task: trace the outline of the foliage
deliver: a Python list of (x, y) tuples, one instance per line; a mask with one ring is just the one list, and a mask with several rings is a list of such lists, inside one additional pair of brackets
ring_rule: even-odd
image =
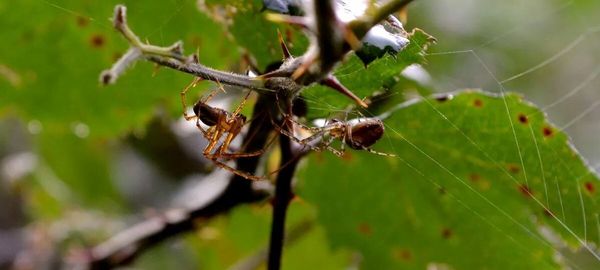
[[(411, 64), (427, 65), (425, 53), (434, 40), (422, 30), (416, 29), (409, 35), (410, 45), (396, 55), (387, 55), (366, 65), (353, 53), (334, 71), (339, 80), (360, 97), (369, 97), (386, 90), (399, 97), (391, 99), (392, 105), (361, 112), (367, 115), (385, 115), (386, 134), (374, 149), (396, 157), (380, 157), (364, 151), (348, 150), (343, 158), (327, 153), (312, 153), (298, 174), (298, 198), (292, 202), (289, 228), (308, 220), (314, 227), (286, 248), (283, 262), (286, 269), (324, 268), (341, 270), (357, 264), (366, 269), (422, 269), (434, 264), (459, 269), (556, 269), (578, 262), (557, 260), (557, 253), (568, 256), (562, 245), (578, 248), (600, 245), (596, 222), (598, 217), (598, 178), (572, 147), (566, 134), (550, 123), (543, 112), (517, 94), (496, 95), (476, 90), (463, 90), (449, 94), (411, 99), (405, 89), (415, 87), (429, 92), (429, 87), (403, 77), (400, 73)], [(1, 79), (0, 116), (19, 118), (32, 132), (33, 150), (39, 157), (39, 163), (34, 172), (18, 184), (22, 191), (31, 223), (58, 222), (75, 210), (103, 211), (102, 219), (114, 220), (138, 210), (116, 175), (120, 154), (127, 149), (132, 137), (145, 138), (151, 118), (158, 117), (174, 123), (180, 115), (179, 91), (191, 81), (191, 76), (165, 69), (155, 70), (150, 63), (140, 62), (115, 84), (108, 87), (99, 86), (98, 75), (126, 50), (126, 44), (105, 18), (111, 14), (115, 3), (71, 1), (45, 2), (26, 0), (0, 4), (1, 43), (0, 48), (0, 65), (9, 68), (19, 79), (15, 81)], [(132, 26), (153, 44), (166, 45), (182, 39), (188, 52), (198, 49), (201, 63), (224, 70), (235, 70), (243, 54), (248, 54), (261, 70), (281, 57), (276, 30), (282, 31), (294, 55), (301, 55), (309, 42), (297, 28), (270, 23), (263, 15), (262, 1), (182, 1), (126, 1)], [(196, 233), (175, 241), (184, 247), (167, 243), (140, 257), (139, 266), (150, 269), (197, 266), (209, 269), (223, 269), (255, 254), (268, 243), (270, 204), (237, 207), (229, 215), (217, 217)], [(306, 122), (338, 113), (352, 104), (348, 99), (320, 85), (313, 85), (302, 91), (310, 110)], [(81, 229), (82, 242), (100, 240)], [(106, 229), (106, 236), (115, 233), (114, 228)], [(165, 153), (164, 159), (179, 158)], [(36, 13), (35, 19), (25, 19)]]

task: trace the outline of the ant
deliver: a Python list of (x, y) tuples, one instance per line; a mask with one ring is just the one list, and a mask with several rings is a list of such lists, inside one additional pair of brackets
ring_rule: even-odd
[[(321, 127), (309, 127), (300, 123), (292, 118), (293, 112), (283, 113), (282, 107), (279, 107), (284, 119), (283, 123), (291, 122), (313, 134), (303, 139), (299, 139), (291, 132), (285, 130), (273, 121), (274, 128), (280, 133), (288, 137), (298, 143), (317, 151), (329, 150), (340, 157), (344, 155), (346, 145), (355, 150), (364, 150), (374, 154), (385, 156), (396, 156), (394, 155), (375, 151), (368, 147), (376, 143), (383, 135), (384, 131), (384, 125), (382, 121), (376, 118), (361, 118), (357, 121), (343, 121), (335, 119)], [(334, 76), (328, 76), (321, 83), (349, 97), (357, 102), (360, 106), (365, 107), (369, 106), (365, 102), (357, 97), (337, 80)], [(283, 52), (284, 62), (293, 59), (293, 58), (280, 32), (278, 30), (278, 37), (281, 48)], [(331, 145), (336, 138), (342, 141), (341, 147), (339, 150), (332, 147)], [(268, 77), (276, 75), (278, 71), (262, 75), (262, 77)], [(292, 75), (304, 72), (300, 66)], [(317, 145), (312, 143), (321, 138)], [(279, 105), (278, 95), (275, 96)]]
[[(342, 157), (345, 152), (345, 144), (351, 148), (357, 150), (364, 150), (377, 155), (394, 157), (395, 155), (376, 151), (370, 148), (373, 145), (383, 136), (384, 130), (384, 124), (380, 119), (374, 118), (361, 118), (357, 120), (343, 121), (336, 119), (326, 122), (324, 126), (320, 127), (309, 127), (294, 120), (290, 117), (286, 115), (286, 121), (290, 121), (303, 129), (313, 133), (304, 139), (300, 139), (293, 134), (283, 129), (279, 125), (274, 125), (278, 132), (288, 137), (294, 141), (310, 148), (313, 150), (320, 152), (326, 149), (331, 151), (336, 155)], [(336, 138), (342, 142), (340, 150), (330, 146)], [(317, 139), (321, 139), (317, 144), (313, 144)]]
[[(190, 121), (195, 119), (197, 128), (202, 132), (204, 137), (209, 141), (202, 154), (216, 165), (235, 174), (250, 180), (260, 180), (264, 178), (253, 175), (233, 168), (218, 159), (231, 159), (258, 156), (264, 153), (265, 149), (250, 153), (231, 152), (227, 152), (231, 143), (241, 131), (246, 122), (246, 116), (239, 114), (251, 92), (250, 90), (244, 97), (242, 101), (232, 113), (222, 109), (211, 107), (207, 103), (216, 93), (219, 89), (224, 92), (222, 85), (217, 82), (220, 88), (214, 90), (207, 96), (197, 101), (193, 107), (194, 116), (187, 115), (186, 94), (189, 89), (195, 87), (202, 79), (197, 77), (193, 82), (186, 87), (181, 93), (181, 100), (184, 112), (183, 115), (185, 120)], [(201, 126), (200, 121), (210, 127), (206, 130)], [(217, 148), (217, 143), (225, 136), (222, 143)]]

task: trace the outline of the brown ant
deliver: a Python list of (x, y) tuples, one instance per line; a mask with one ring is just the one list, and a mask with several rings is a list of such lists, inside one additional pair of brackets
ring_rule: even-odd
[[(245, 95), (242, 101), (232, 113), (222, 109), (211, 107), (207, 103), (216, 93), (217, 89), (213, 90), (209, 95), (196, 102), (193, 108), (195, 116), (189, 116), (186, 111), (186, 92), (203, 79), (197, 78), (181, 92), (181, 100), (184, 111), (183, 116), (188, 121), (196, 119), (196, 125), (208, 142), (207, 146), (203, 149), (203, 155), (218, 166), (244, 178), (251, 180), (260, 180), (264, 178), (253, 175), (233, 168), (220, 161), (219, 159), (231, 159), (258, 156), (264, 153), (265, 149), (250, 153), (227, 152), (231, 143), (241, 131), (246, 122), (246, 116), (239, 114), (249, 96), (250, 91)], [(201, 126), (200, 121), (210, 127), (206, 130)], [(217, 143), (225, 136), (222, 143), (217, 148)], [(222, 85), (219, 84), (219, 89), (223, 90)]]
[[(369, 148), (373, 145), (383, 136), (384, 130), (384, 125), (382, 121), (376, 118), (362, 118), (357, 120), (345, 121), (334, 119), (328, 123), (321, 127), (308, 127), (294, 120), (290, 117), (286, 117), (286, 121), (290, 121), (313, 134), (303, 139), (299, 139), (293, 134), (276, 125), (274, 125), (277, 130), (291, 139), (296, 142), (317, 151), (329, 150), (338, 156), (342, 157), (345, 152), (345, 144), (351, 148), (357, 150), (364, 150), (374, 154), (385, 156), (395, 156), (395, 155), (379, 152)], [(333, 148), (331, 145), (336, 138), (342, 142), (340, 149)], [(317, 139), (321, 139), (317, 144), (313, 144)]]

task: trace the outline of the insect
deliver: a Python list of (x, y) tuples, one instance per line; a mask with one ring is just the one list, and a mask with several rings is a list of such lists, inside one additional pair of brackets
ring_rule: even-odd
[[(294, 120), (290, 117), (286, 117), (286, 121), (290, 121), (297, 126), (312, 133), (307, 138), (300, 139), (293, 134), (276, 125), (274, 125), (278, 131), (298, 143), (306, 146), (316, 151), (322, 151), (326, 149), (341, 157), (345, 154), (345, 145), (356, 150), (364, 150), (374, 154), (385, 156), (394, 156), (394, 155), (376, 151), (370, 148), (373, 145), (383, 136), (384, 130), (384, 125), (382, 121), (376, 118), (362, 118), (349, 121), (343, 121), (335, 119), (325, 123), (323, 127), (309, 127)], [(342, 142), (339, 150), (331, 146), (336, 138)]]
[[(196, 102), (192, 109), (195, 115), (191, 116), (186, 113), (186, 92), (203, 79), (197, 78), (181, 92), (181, 100), (184, 112), (183, 115), (187, 121), (196, 120), (196, 125), (208, 142), (207, 146), (203, 149), (203, 155), (210, 160), (216, 165), (235, 174), (250, 180), (260, 180), (264, 177), (260, 177), (233, 168), (218, 159), (231, 159), (258, 156), (264, 153), (265, 149), (249, 153), (233, 152), (229, 152), (229, 147), (231, 143), (241, 131), (246, 122), (246, 117), (240, 112), (249, 96), (251, 91), (246, 94), (241, 102), (233, 112), (229, 112), (223, 109), (212, 107), (206, 103), (217, 93), (218, 89), (213, 90), (210, 94)], [(200, 123), (204, 123), (209, 128), (205, 130)], [(220, 83), (218, 88), (224, 91)], [(219, 144), (222, 138), (222, 142), (219, 146)]]

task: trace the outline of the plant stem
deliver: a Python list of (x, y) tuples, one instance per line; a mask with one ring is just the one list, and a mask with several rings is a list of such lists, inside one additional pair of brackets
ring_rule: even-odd
[(189, 63), (183, 64), (179, 61), (172, 59), (152, 55), (150, 56), (146, 56), (147, 59), (159, 65), (164, 66), (183, 72), (194, 75), (203, 79), (217, 82), (229, 85), (237, 86), (254, 90), (271, 92), (275, 91), (264, 87), (264, 80), (253, 78), (243, 75), (213, 69), (198, 63)]
[[(241, 204), (260, 201), (266, 198), (268, 194), (258, 192), (252, 188), (252, 182), (238, 175), (233, 175), (225, 191), (216, 199), (210, 203), (196, 206), (190, 209), (183, 210), (179, 209), (167, 211), (162, 214), (129, 227), (105, 242), (89, 250), (90, 257), (86, 263), (88, 269), (110, 269), (131, 263), (142, 253), (169, 238), (194, 230), (198, 225), (198, 220), (209, 219), (217, 215), (222, 214)], [(272, 107), (274, 100), (273, 95), (260, 95), (255, 105), (253, 115), (257, 116), (250, 127), (253, 132), (244, 137), (242, 151), (251, 152), (264, 148), (268, 140), (268, 136), (274, 128), (270, 119)], [(236, 160), (236, 168), (249, 173), (254, 173), (258, 165), (261, 156), (242, 158)]]
[[(280, 142), (281, 156), (280, 164), (285, 167), (277, 174), (275, 194), (273, 201), (273, 216), (271, 230), (268, 261), (268, 270), (278, 270), (281, 266), (281, 260), (283, 249), (285, 230), (285, 222), (288, 206), (294, 195), (292, 189), (292, 182), (295, 171), (302, 154), (295, 153), (292, 148), (293, 147), (291, 139), (287, 135), (280, 134), (279, 138)], [(283, 128), (290, 132), (292, 131), (291, 123), (285, 122)]]

